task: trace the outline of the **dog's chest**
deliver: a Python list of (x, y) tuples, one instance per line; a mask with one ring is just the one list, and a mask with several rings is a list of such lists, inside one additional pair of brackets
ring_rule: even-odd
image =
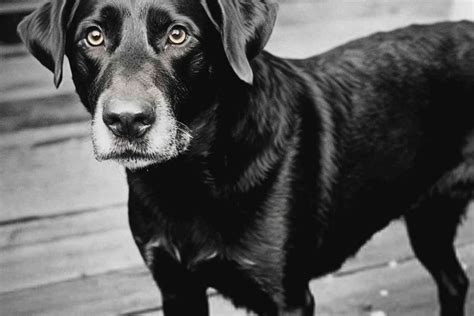
[(257, 262), (260, 261), (263, 254), (247, 249), (241, 246), (223, 246), (215, 241), (201, 241), (189, 239), (185, 241), (173, 242), (172, 238), (159, 234), (157, 234), (146, 243), (142, 247), (146, 264), (151, 267), (159, 257), (155, 254), (163, 253), (172, 258), (176, 263), (185, 266), (189, 271), (198, 270), (208, 264), (218, 264), (224, 262), (230, 262), (242, 268), (249, 268), (257, 265)]
[(259, 243), (240, 245), (222, 245), (210, 240), (206, 243), (195, 241), (171, 243), (172, 238), (157, 234), (147, 242), (141, 246), (145, 261), (151, 271), (161, 266), (159, 260), (164, 260), (163, 256), (170, 258), (179, 266), (192, 273), (199, 274), (200, 278), (206, 281), (208, 286), (214, 287), (223, 293), (227, 292), (226, 288), (232, 284), (242, 284), (236, 288), (254, 287), (264, 289), (277, 288), (281, 286), (283, 261), (283, 254), (274, 247), (272, 251)]
[[(172, 190), (164, 192), (162, 186), (160, 193), (152, 186), (141, 186), (132, 191), (140, 193), (131, 196), (130, 213), (132, 230), (145, 261), (151, 271), (164, 271), (168, 269), (192, 272), (200, 275), (198, 279), (205, 280), (208, 285), (224, 292), (223, 287), (242, 282), (241, 288), (245, 288), (247, 284), (269, 288), (280, 287), (285, 260), (284, 247), (287, 234), (283, 220), (277, 216), (253, 216), (242, 211), (258, 205), (259, 201), (252, 201), (245, 204), (211, 199), (205, 194), (198, 195), (194, 190), (186, 199), (174, 195)], [(131, 181), (136, 186), (140, 181)], [(174, 267), (168, 266), (171, 261)]]

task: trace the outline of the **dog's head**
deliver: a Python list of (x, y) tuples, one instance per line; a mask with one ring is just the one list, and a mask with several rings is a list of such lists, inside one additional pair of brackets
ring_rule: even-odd
[(23, 20), (17, 30), (30, 51), (42, 64), (53, 72), (55, 85), (59, 87), (62, 77), (62, 69), (64, 54), (68, 56), (76, 89), (82, 101), (92, 116), (92, 129), (95, 154), (98, 160), (112, 159), (131, 169), (141, 168), (170, 159), (186, 152), (196, 138), (202, 141), (205, 136), (200, 135), (216, 105), (216, 87), (223, 78), (230, 78), (251, 85), (254, 80), (250, 61), (261, 52), (271, 33), (276, 17), (277, 4), (272, 0), (249, 1), (245, 0), (51, 0)]

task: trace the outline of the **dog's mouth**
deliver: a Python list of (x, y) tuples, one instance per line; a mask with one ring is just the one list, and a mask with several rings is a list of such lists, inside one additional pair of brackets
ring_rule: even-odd
[(123, 151), (113, 151), (109, 153), (105, 154), (96, 154), (96, 159), (99, 161), (112, 161), (116, 162), (125, 167), (133, 170), (145, 168), (150, 166), (167, 160), (167, 158), (160, 155), (156, 153), (139, 153), (129, 150)]
[(134, 151), (131, 149), (127, 149), (123, 150), (114, 150), (111, 152), (103, 154), (104, 153), (96, 153), (96, 159), (100, 161), (112, 160), (119, 161), (136, 161), (134, 162), (143, 161), (150, 161), (159, 162), (166, 159), (166, 157), (164, 157), (158, 153), (138, 152)]
[(130, 169), (135, 169), (150, 166), (148, 165), (156, 164), (168, 160), (177, 154), (176, 150), (171, 149), (171, 148), (164, 153), (151, 151), (147, 146), (142, 144), (138, 145), (131, 142), (126, 145), (124, 141), (120, 141), (113, 145), (108, 152), (102, 152), (97, 148), (94, 149), (96, 159), (99, 161), (108, 161), (106, 160), (114, 161)]
[(131, 139), (116, 137), (106, 130), (99, 128), (95, 128), (93, 123), (92, 130), (92, 135), (95, 158), (99, 161), (114, 161), (127, 168), (133, 170), (141, 169), (167, 161), (187, 151), (192, 138), (189, 129), (179, 128), (173, 128), (168, 130), (164, 133), (148, 133), (145, 137), (137, 139)]

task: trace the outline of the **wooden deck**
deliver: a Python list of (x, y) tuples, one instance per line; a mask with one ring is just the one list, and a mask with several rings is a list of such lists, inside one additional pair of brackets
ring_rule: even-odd
[[(22, 315), (45, 314), (51, 315), (160, 314), (160, 297), (149, 275), (143, 266), (126, 227), (125, 209), (124, 204), (105, 208), (84, 210), (69, 214), (7, 224), (1, 227), (0, 244), (2, 255), (0, 259), (0, 310), (2, 315)], [(436, 297), (431, 279), (412, 256), (402, 223), (396, 222), (373, 239), (356, 258), (350, 261), (335, 275), (313, 282), (311, 287), (317, 299), (318, 312), (322, 315), (364, 315), (377, 310), (383, 311), (390, 315), (432, 315), (436, 308)], [(458, 253), (473, 283), (474, 279), (474, 211), (465, 224), (457, 241)], [(212, 298), (212, 307), (216, 315), (242, 315), (217, 296)], [(474, 313), (474, 292), (471, 291), (469, 299), (470, 310)]]
[[(88, 133), (87, 114), (74, 94), (67, 67), (63, 86), (58, 91), (52, 88), (52, 75), (24, 52), (20, 45), (0, 46), (0, 315), (160, 315), (161, 298), (134, 245), (128, 229), (126, 209), (127, 190), (123, 170), (112, 164), (100, 164), (93, 159)], [(429, 276), (412, 256), (402, 222), (394, 222), (389, 228), (380, 233), (352, 260), (334, 275), (312, 282), (311, 287), (316, 298), (318, 315), (433, 315), (437, 308), (435, 288)], [(378, 30), (384, 30), (414, 22), (430, 22), (451, 18), (452, 5), (446, 0), (427, 2), (420, 1), (415, 5), (378, 0), (370, 5), (349, 1), (337, 9), (326, 1), (282, 4), (280, 20), (268, 49), (280, 55), (300, 57), (319, 52), (352, 38)], [(474, 207), (457, 238), (457, 250), (474, 285)], [(236, 310), (214, 292), (210, 290), (212, 315), (245, 315), (244, 311)], [(474, 315), (474, 290), (471, 286), (468, 303), (470, 315)], [(456, 18), (471, 14), (465, 10), (457, 10)], [(301, 42), (302, 34), (310, 34), (312, 39)], [(21, 0), (25, 6), (33, 1)]]

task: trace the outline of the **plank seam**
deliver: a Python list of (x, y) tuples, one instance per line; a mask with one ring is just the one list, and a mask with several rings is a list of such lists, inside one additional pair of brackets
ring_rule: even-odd
[(121, 207), (126, 207), (126, 203), (121, 203), (111, 204), (109, 205), (97, 207), (80, 209), (71, 211), (67, 211), (62, 213), (58, 213), (43, 215), (28, 216), (12, 219), (4, 220), (0, 221), (0, 227), (15, 225), (33, 222), (38, 221), (48, 220), (73, 216), (84, 214), (97, 212), (102, 211), (106, 209)]

